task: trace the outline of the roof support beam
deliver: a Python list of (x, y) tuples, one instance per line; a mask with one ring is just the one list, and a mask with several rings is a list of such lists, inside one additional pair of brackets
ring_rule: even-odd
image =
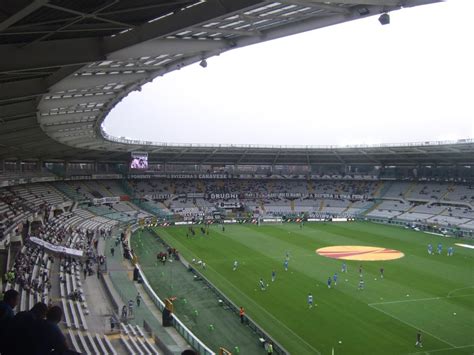
[(50, 126), (53, 125), (62, 125), (72, 123), (96, 120), (100, 113), (100, 111), (92, 111), (94, 112), (72, 113), (67, 114), (47, 115), (43, 116), (39, 115), (38, 118), (38, 122), (42, 125)]
[(262, 32), (258, 31), (254, 31), (256, 30), (251, 31), (239, 30), (226, 28), (212, 27), (193, 27), (192, 29), (197, 32), (216, 33), (228, 34), (232, 35), (251, 36), (260, 36)]
[(82, 96), (78, 97), (66, 98), (51, 99), (47, 100), (42, 100), (38, 106), (39, 111), (48, 111), (52, 109), (59, 108), (66, 108), (81, 105), (104, 103), (115, 98), (115, 95), (109, 94), (103, 94), (105, 95)]
[(380, 164), (382, 163), (371, 156), (365, 151), (363, 150), (359, 150), (359, 152), (363, 154), (365, 156), (371, 161), (378, 164)]
[(200, 162), (199, 164), (203, 164), (205, 163), (218, 152), (219, 148), (215, 149), (209, 154), (201, 161)]
[(350, 13), (350, 10), (346, 8), (338, 6), (332, 5), (328, 5), (328, 3), (327, 2), (311, 0), (281, 0), (282, 3), (288, 4), (292, 4), (301, 6), (305, 6), (324, 10), (335, 13), (339, 13), (346, 14)]
[(30, 97), (42, 95), (47, 93), (47, 87), (46, 83), (44, 79), (40, 78), (41, 79), (30, 79), (18, 81), (9, 82), (5, 83), (0, 83), (0, 102), (8, 101), (13, 100), (17, 100)]
[[(57, 67), (80, 64), (86, 64), (92, 62), (106, 60), (109, 56), (113, 59), (113, 52), (124, 50), (129, 51), (130, 47), (158, 38), (162, 38), (188, 27), (197, 26), (218, 17), (264, 2), (263, 0), (209, 0), (202, 4), (151, 23), (146, 23), (127, 32), (114, 37), (98, 38), (89, 38), (62, 40), (55, 40), (39, 42), (20, 48), (14, 45), (6, 45), (0, 46), (2, 53), (0, 60), (0, 72), (22, 71), (43, 68)], [(61, 48), (60, 52), (56, 48)], [(10, 60), (15, 57), (15, 61)]]
[(82, 122), (78, 123), (71, 123), (66, 126), (64, 125), (56, 125), (49, 128), (48, 129), (48, 133), (63, 132), (70, 132), (75, 131), (80, 128), (87, 129), (91, 129), (93, 123), (91, 122)]
[(52, 86), (49, 91), (52, 93), (62, 91), (66, 91), (72, 89), (80, 90), (87, 89), (93, 89), (94, 87), (101, 86), (109, 84), (114, 84), (116, 85), (121, 84), (126, 85), (144, 79), (148, 76), (144, 73), (135, 73), (133, 74), (125, 74), (103, 75), (80, 75), (72, 76)]
[(30, 4), (25, 7), (19, 11), (2, 22), (0, 24), (0, 31), (2, 31), (8, 28), (12, 25), (31, 14), (42, 6), (48, 3), (49, 0), (35, 0)]
[(275, 164), (277, 161), (280, 155), (281, 151), (282, 150), (278, 150), (276, 153), (274, 158), (272, 162), (272, 166), (275, 165)]
[(37, 108), (35, 99), (22, 102), (9, 104), (0, 106), (0, 120), (4, 120), (15, 117), (22, 117), (27, 114), (36, 115)]
[(246, 155), (248, 151), (248, 149), (246, 149), (237, 161), (236, 164), (239, 164), (242, 160), (243, 162), (243, 160)]
[[(38, 78), (21, 80), (3, 83), (0, 83), (0, 102), (4, 101), (8, 101), (43, 95), (49, 92), (48, 87), (61, 80), (74, 72), (78, 68), (72, 67), (66, 67), (58, 71), (46, 78)], [(61, 87), (62, 83), (58, 85)]]
[(340, 162), (344, 164), (346, 163), (334, 149), (333, 153), (335, 157), (336, 155), (336, 157)]

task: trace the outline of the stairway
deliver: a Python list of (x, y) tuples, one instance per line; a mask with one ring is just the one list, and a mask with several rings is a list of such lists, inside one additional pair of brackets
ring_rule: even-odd
[(366, 215), (371, 212), (378, 208), (383, 201), (384, 200), (380, 200), (380, 201), (375, 202), (373, 205), (362, 213), (364, 215)]
[(349, 205), (341, 212), (343, 213), (347, 212), (352, 206), (354, 203), (355, 202), (350, 201)]
[(409, 186), (407, 190), (403, 193), (403, 198), (406, 199), (413, 190), (417, 184), (415, 183), (417, 182), (412, 182)]
[(383, 181), (379, 181), (373, 193), (373, 197), (375, 198), (383, 196), (382, 195), (382, 189), (384, 193), (384, 194), (393, 183), (384, 183)]
[(446, 200), (447, 200), (447, 198), (450, 192), (454, 191), (455, 187), (456, 186), (452, 184), (448, 186), (447, 190), (439, 199), (439, 201)]
[(319, 211), (323, 211), (325, 205), (324, 200), (321, 200), (320, 204)]

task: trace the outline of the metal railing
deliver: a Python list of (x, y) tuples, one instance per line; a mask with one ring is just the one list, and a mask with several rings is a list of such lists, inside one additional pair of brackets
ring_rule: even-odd
[[(192, 347), (202, 355), (215, 355), (215, 353), (200, 340), (192, 331), (187, 328), (184, 324), (176, 315), (172, 314), (172, 323), (174, 327)], [(142, 284), (145, 290), (148, 295), (152, 300), (155, 305), (161, 312), (164, 310), (165, 306), (164, 302), (160, 298), (153, 289), (149, 283), (140, 265), (137, 262), (135, 265), (139, 271), (140, 277), (142, 280)], [(133, 234), (136, 230), (140, 227), (134, 224), (131, 229)], [(130, 245), (130, 238), (128, 242)]]
[(431, 145), (436, 146), (441, 145), (464, 144), (474, 143), (474, 139), (470, 138), (466, 139), (435, 141), (412, 142), (404, 143), (393, 143), (373, 144), (341, 145), (275, 145), (253, 144), (224, 144), (202, 143), (173, 143), (148, 141), (113, 136), (109, 134), (101, 127), (101, 132), (104, 139), (112, 142), (135, 145), (150, 146), (196, 148), (204, 148), (208, 147), (212, 148), (216, 148), (220, 147), (225, 148), (258, 148), (281, 149), (335, 149), (358, 148), (374, 148), (397, 147), (406, 147), (427, 146)]
[[(191, 272), (200, 278), (206, 285), (231, 311), (237, 315), (239, 314), (239, 310), (240, 308), (229, 299), (210, 281), (198, 271), (189, 264), (181, 255), (179, 259), (182, 264), (186, 267), (191, 270)], [(284, 355), (289, 354), (287, 350), (283, 348), (283, 346), (277, 342), (267, 333), (251, 318), (247, 315), (245, 315), (246, 323), (249, 327), (257, 336), (265, 341), (271, 340), (273, 344), (273, 349), (275, 354), (279, 354)], [(156, 232), (152, 230), (153, 235), (157, 238), (157, 240), (168, 248), (171, 246), (159, 236)]]

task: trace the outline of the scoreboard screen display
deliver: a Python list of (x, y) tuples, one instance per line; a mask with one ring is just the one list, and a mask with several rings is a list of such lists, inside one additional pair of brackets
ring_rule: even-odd
[(144, 170), (148, 169), (148, 153), (144, 152), (132, 152), (131, 155), (130, 169), (139, 170)]

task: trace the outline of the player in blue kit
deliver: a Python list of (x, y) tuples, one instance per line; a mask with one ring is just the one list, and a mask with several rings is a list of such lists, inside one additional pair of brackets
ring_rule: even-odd
[(428, 244), (428, 254), (431, 255), (433, 254), (433, 249), (432, 244)]
[(442, 252), (442, 245), (440, 242), (437, 247), (437, 251), (440, 256)]
[(313, 297), (311, 293), (309, 293), (307, 297), (307, 302), (310, 310), (313, 306)]
[(449, 247), (447, 252), (447, 256), (453, 256), (454, 252), (454, 248), (453, 247)]
[(333, 276), (334, 287), (335, 286), (337, 285), (337, 280), (338, 276), (336, 272)]
[(284, 267), (285, 271), (288, 271), (288, 266), (289, 262), (288, 259), (285, 259), (284, 263)]

